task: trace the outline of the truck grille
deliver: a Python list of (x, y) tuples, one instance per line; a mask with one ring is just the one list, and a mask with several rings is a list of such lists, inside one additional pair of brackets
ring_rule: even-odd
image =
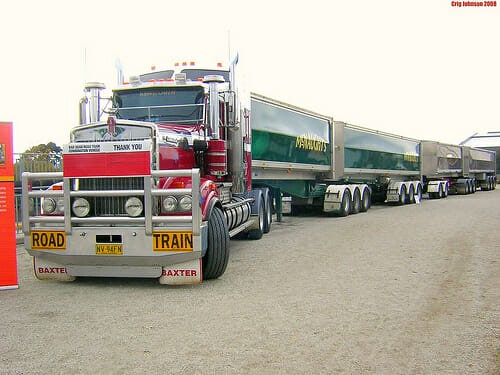
[[(116, 178), (82, 178), (78, 180), (79, 190), (99, 191), (106, 190), (142, 190), (144, 187), (144, 177), (118, 177)], [(125, 210), (125, 202), (130, 197), (88, 197), (89, 203), (91, 204), (92, 210), (94, 216), (128, 216)]]

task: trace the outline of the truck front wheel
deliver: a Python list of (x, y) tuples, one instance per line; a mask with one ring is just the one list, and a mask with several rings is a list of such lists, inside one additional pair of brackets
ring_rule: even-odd
[(220, 208), (214, 207), (208, 221), (208, 247), (205, 255), (203, 258), (203, 279), (216, 279), (224, 273), (228, 263), (229, 255), (229, 232), (225, 218)]

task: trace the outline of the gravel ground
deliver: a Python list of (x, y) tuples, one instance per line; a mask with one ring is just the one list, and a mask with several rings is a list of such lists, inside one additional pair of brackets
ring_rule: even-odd
[(35, 280), (31, 272), (31, 257), (18, 246), (19, 289), (0, 291), (0, 313), (4, 320), (0, 332), (0, 372), (8, 374), (56, 373), (115, 374), (127, 373), (214, 374), (498, 374), (500, 350), (500, 190), (466, 196), (452, 196), (444, 200), (424, 200), (422, 204), (398, 207), (375, 206), (367, 213), (341, 218), (311, 216), (285, 217), (282, 223), (274, 223), (271, 233), (259, 241), (232, 240), (229, 266), (222, 277), (196, 286), (168, 287), (148, 279), (79, 279), (71, 284)]

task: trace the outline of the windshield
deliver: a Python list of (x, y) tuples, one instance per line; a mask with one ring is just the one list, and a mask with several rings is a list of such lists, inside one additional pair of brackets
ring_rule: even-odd
[(176, 123), (181, 124), (196, 124), (203, 121), (203, 113), (204, 91), (203, 87), (195, 86), (197, 87), (161, 87), (141, 88), (129, 90), (115, 91), (113, 97), (113, 106), (118, 110), (117, 114), (117, 118), (133, 120)]

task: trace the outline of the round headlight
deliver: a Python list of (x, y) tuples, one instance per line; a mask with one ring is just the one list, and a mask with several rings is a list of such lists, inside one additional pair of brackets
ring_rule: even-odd
[(57, 205), (56, 203), (57, 208), (57, 212), (58, 211), (62, 213), (64, 213), (64, 198), (58, 198), (57, 201)]
[(42, 212), (45, 214), (52, 214), (55, 210), (57, 205), (53, 198), (43, 198), (42, 203)]
[(187, 196), (187, 195), (181, 198), (179, 202), (179, 206), (182, 211), (190, 211), (192, 207), (192, 200), (191, 196)]
[(176, 210), (177, 206), (177, 199), (173, 196), (167, 196), (163, 201), (163, 208), (168, 212), (172, 212)]
[(74, 214), (78, 217), (84, 217), (88, 215), (90, 211), (90, 205), (88, 201), (84, 198), (78, 198), (73, 201), (72, 208)]
[(125, 209), (128, 215), (132, 217), (135, 217), (140, 216), (143, 210), (143, 206), (142, 202), (139, 198), (135, 197), (131, 197), (129, 198), (128, 198), (125, 204)]

